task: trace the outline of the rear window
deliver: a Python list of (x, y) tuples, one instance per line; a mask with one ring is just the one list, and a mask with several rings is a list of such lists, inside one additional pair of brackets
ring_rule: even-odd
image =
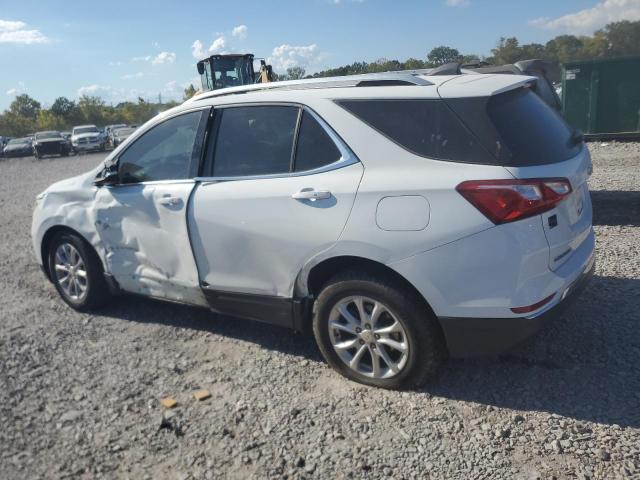
[(478, 98), (446, 99), (447, 103), (476, 135), (495, 158), (499, 165), (512, 166), (534, 166), (561, 162), (573, 157), (580, 152), (581, 145), (571, 143), (572, 130), (556, 112), (528, 88), (521, 88), (490, 97)]
[(492, 164), (495, 160), (475, 137), (459, 120), (442, 100), (410, 99), (383, 99), (379, 100), (344, 100), (337, 102), (344, 108), (394, 142), (413, 153), (425, 157), (467, 163)]

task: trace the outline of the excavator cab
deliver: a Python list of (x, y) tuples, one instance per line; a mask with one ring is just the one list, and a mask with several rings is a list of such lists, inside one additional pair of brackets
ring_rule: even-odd
[(251, 84), (266, 81), (272, 81), (271, 67), (266, 65), (263, 59), (261, 62), (261, 70), (257, 77), (253, 67), (254, 54), (220, 54), (211, 56), (198, 62), (197, 68), (201, 78), (202, 91), (209, 91), (224, 88)]

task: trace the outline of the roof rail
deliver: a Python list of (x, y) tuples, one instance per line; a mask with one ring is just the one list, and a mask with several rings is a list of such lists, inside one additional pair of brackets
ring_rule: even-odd
[(332, 77), (316, 78), (300, 80), (265, 83), (226, 88), (202, 93), (187, 101), (196, 101), (219, 96), (239, 94), (263, 90), (295, 90), (329, 88), (359, 87), (376, 86), (428, 86), (433, 85), (433, 83), (412, 73), (398, 72), (389, 72), (385, 73), (378, 73)]

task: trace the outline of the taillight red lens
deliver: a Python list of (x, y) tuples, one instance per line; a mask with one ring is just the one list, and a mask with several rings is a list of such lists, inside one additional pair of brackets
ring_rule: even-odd
[(547, 178), (543, 179), (505, 180), (486, 180), (464, 181), (455, 188), (459, 193), (495, 224), (507, 223), (536, 215), (552, 209), (572, 192), (570, 181), (564, 178)]

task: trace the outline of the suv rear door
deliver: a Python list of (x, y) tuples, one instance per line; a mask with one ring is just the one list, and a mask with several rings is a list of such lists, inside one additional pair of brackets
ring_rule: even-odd
[(332, 130), (311, 110), (294, 105), (232, 105), (216, 109), (202, 177), (194, 193), (188, 219), (192, 243), (202, 286), (213, 309), (246, 317), (287, 325), (291, 320), (287, 313), (296, 277), (306, 261), (334, 244), (338, 239), (349, 216), (364, 168)]

